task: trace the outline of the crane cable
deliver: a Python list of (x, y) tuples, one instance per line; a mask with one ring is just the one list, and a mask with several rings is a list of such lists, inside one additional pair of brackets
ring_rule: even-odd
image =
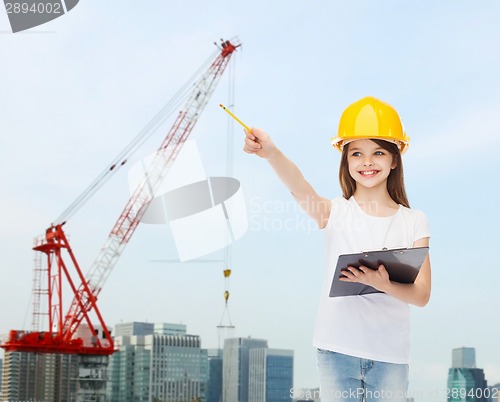
[(205, 71), (216, 55), (221, 50), (217, 49), (206, 60), (200, 67), (186, 82), (180, 89), (160, 110), (152, 119), (120, 153), (113, 160), (103, 171), (69, 206), (52, 224), (52, 226), (64, 223), (73, 215), (103, 186), (105, 182), (119, 170), (119, 168), (126, 164), (128, 160), (152, 135), (186, 100), (190, 94), (193, 87), (196, 83), (201, 74)]
[[(230, 295), (229, 291), (231, 270), (232, 260), (232, 246), (229, 241), (227, 246), (224, 250), (224, 295), (225, 303), (223, 313), (218, 327), (218, 355), (221, 359), (225, 359), (231, 361), (235, 352), (233, 348), (229, 348), (225, 357), (221, 351), (224, 350), (224, 342), (228, 335), (228, 331), (234, 329), (229, 312), (228, 301)], [(226, 177), (232, 177), (233, 173), (233, 167), (234, 157), (233, 153), (234, 145), (234, 120), (228, 115), (228, 125), (227, 131), (228, 135), (226, 145), (227, 149), (226, 158)], [(235, 57), (230, 62), (228, 72), (229, 85), (228, 92), (228, 100), (227, 104), (230, 109), (234, 109), (235, 89)], [(223, 387), (223, 391), (222, 400), (227, 399), (227, 387)], [(232, 375), (232, 366), (228, 364), (227, 373), (228, 377)], [(223, 324), (227, 315), (228, 324)], [(231, 228), (229, 220), (228, 223), (228, 228)]]
[[(229, 329), (234, 328), (229, 312), (228, 301), (230, 295), (229, 290), (229, 281), (231, 272), (232, 258), (232, 247), (230, 239), (227, 239), (227, 245), (224, 250), (224, 260), (223, 258), (224, 268), (225, 285), (224, 296), (225, 302), (224, 309), (218, 328), (221, 329)], [(234, 120), (228, 116), (226, 151), (226, 177), (232, 177), (233, 173), (234, 151)], [(232, 58), (228, 67), (228, 78), (229, 82), (228, 89), (228, 108), (234, 108), (235, 88), (235, 58)], [(226, 236), (234, 238), (231, 232), (231, 223), (226, 216), (228, 229)], [(228, 324), (223, 323), (227, 317)], [(219, 333), (219, 349), (221, 339)]]
[[(234, 157), (233, 153), (234, 143), (234, 123), (232, 119), (228, 118), (228, 132), (226, 148), (227, 149), (226, 156), (226, 177), (232, 177), (233, 173), (233, 163)], [(235, 82), (235, 57), (230, 62), (228, 70), (228, 77), (229, 81), (228, 90), (228, 104), (230, 108), (234, 108)], [(225, 248), (225, 261), (226, 267), (229, 267), (231, 263), (231, 245)], [(228, 227), (231, 228), (231, 227), (228, 221)]]

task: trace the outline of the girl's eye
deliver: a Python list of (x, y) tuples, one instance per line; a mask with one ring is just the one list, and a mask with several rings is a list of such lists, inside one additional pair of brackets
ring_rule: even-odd
[(380, 155), (384, 155), (384, 152), (380, 151), (376, 151), (375, 154), (375, 155), (380, 156)]
[(354, 152), (352, 155), (352, 156), (357, 157), (361, 155), (361, 153), (359, 152)]

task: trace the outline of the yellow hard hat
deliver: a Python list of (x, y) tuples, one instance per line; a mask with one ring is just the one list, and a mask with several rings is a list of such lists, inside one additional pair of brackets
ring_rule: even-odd
[(405, 152), (409, 145), (410, 139), (405, 133), (402, 123), (398, 114), (392, 106), (380, 100), (373, 97), (365, 97), (350, 105), (345, 109), (340, 119), (337, 136), (331, 140), (333, 146), (339, 150), (342, 151), (344, 145), (352, 141), (360, 139), (380, 139), (396, 143), (400, 149), (401, 153)]

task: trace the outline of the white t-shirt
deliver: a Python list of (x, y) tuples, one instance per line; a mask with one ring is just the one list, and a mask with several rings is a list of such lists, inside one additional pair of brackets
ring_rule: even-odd
[(329, 221), (323, 230), (325, 235), (327, 256), (327, 265), (317, 318), (313, 342), (315, 347), (362, 358), (400, 364), (407, 364), (409, 360), (410, 329), (408, 304), (384, 293), (378, 293), (356, 296), (328, 297), (336, 264), (339, 255), (389, 248), (413, 247), (414, 241), (430, 236), (426, 217), (422, 212), (401, 206), (395, 215), (386, 217), (371, 216), (364, 212), (353, 197), (348, 200), (342, 197), (333, 198)]

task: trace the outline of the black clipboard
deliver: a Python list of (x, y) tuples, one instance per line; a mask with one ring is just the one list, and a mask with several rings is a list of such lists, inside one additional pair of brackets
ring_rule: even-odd
[(418, 247), (416, 248), (407, 248), (372, 251), (361, 253), (340, 255), (338, 259), (329, 295), (331, 297), (337, 297), (359, 295), (382, 292), (370, 286), (358, 283), (344, 282), (339, 279), (345, 269), (349, 266), (358, 268), (362, 265), (372, 269), (377, 269), (380, 264), (384, 265), (389, 274), (390, 280), (401, 283), (412, 283), (414, 282), (425, 259), (429, 251), (429, 247)]

